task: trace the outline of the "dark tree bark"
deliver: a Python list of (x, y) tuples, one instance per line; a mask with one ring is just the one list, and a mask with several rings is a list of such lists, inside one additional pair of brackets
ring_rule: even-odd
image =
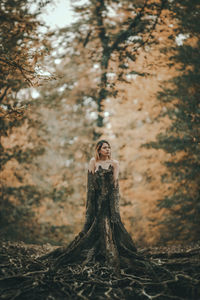
[[(143, 1), (143, 4), (140, 9), (135, 9), (136, 16), (127, 19), (124, 23), (124, 29), (122, 23), (117, 32), (110, 30), (108, 25), (106, 25), (106, 19), (108, 22), (107, 14), (107, 10), (110, 4), (109, 1), (101, 0), (97, 0), (93, 3), (95, 7), (92, 14), (94, 20), (96, 20), (95, 28), (93, 29), (94, 33), (97, 25), (97, 34), (101, 48), (102, 48), (99, 61), (101, 69), (101, 74), (98, 92), (96, 98), (98, 115), (97, 122), (97, 127), (103, 127), (104, 123), (103, 112), (104, 111), (103, 107), (104, 101), (108, 95), (112, 95), (116, 94), (116, 91), (112, 91), (108, 86), (108, 81), (107, 76), (109, 69), (109, 65), (112, 60), (111, 56), (115, 53), (116, 57), (119, 57), (119, 65), (123, 65), (127, 60), (128, 56), (133, 61), (135, 61), (138, 49), (150, 43), (150, 40), (160, 17), (162, 11), (166, 4), (166, 0), (162, 0), (157, 3), (147, 0)], [(142, 36), (142, 41), (138, 46), (138, 41), (132, 45), (131, 50), (128, 47), (127, 41), (129, 37), (138, 35)], [(145, 15), (147, 16), (152, 14), (155, 15), (155, 20), (149, 22), (143, 20)], [(85, 38), (84, 45), (86, 45), (92, 38), (91, 29)], [(121, 69), (118, 79), (122, 80), (124, 70)], [(99, 134), (97, 132), (95, 138), (99, 138)], [(131, 0), (129, 5), (133, 4)]]

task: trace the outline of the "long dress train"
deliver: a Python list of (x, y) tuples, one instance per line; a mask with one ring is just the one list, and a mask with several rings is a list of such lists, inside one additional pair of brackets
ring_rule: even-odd
[(108, 169), (104, 169), (100, 165), (94, 174), (88, 170), (87, 198), (85, 224), (82, 230), (70, 244), (66, 247), (59, 248), (45, 256), (45, 258), (55, 258), (52, 265), (53, 269), (57, 269), (62, 266), (71, 264), (88, 265), (98, 262), (103, 265), (112, 266), (117, 270), (124, 269), (134, 270), (134, 275), (149, 272), (152, 272), (152, 265), (142, 256), (138, 254), (135, 244), (122, 223), (119, 210), (119, 184), (114, 183), (113, 165), (110, 165)]

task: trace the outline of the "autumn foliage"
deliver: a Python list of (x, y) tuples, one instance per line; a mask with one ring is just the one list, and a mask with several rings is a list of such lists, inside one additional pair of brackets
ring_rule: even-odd
[[(120, 161), (120, 173), (121, 215), (127, 229), (131, 234), (137, 245), (152, 245), (166, 243), (197, 241), (199, 233), (199, 175), (199, 105), (198, 101), (199, 89), (199, 36), (198, 15), (189, 17), (188, 11), (200, 11), (196, 1), (183, 1), (182, 5), (178, 2), (169, 4), (164, 1), (119, 1), (89, 1), (89, 5), (74, 4), (74, 10), (78, 17), (72, 25), (53, 32), (42, 33), (38, 16), (45, 2), (32, 14), (27, 1), (5, 0), (0, 3), (1, 34), (0, 63), (1, 136), (1, 211), (0, 215), (1, 239), (19, 240), (37, 243), (49, 242), (53, 244), (67, 243), (79, 232), (84, 222), (87, 164), (93, 153), (94, 144), (99, 137), (107, 138), (112, 146), (113, 157)], [(45, 77), (38, 71), (43, 68), (49, 70), (49, 77)], [(196, 25), (191, 27), (193, 17)], [(181, 37), (183, 45), (179, 45)]]

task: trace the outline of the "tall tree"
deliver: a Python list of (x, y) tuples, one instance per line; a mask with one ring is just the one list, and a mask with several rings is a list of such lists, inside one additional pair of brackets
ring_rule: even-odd
[(172, 154), (171, 159), (165, 163), (168, 171), (163, 176), (163, 181), (169, 183), (169, 189), (164, 198), (159, 200), (158, 207), (166, 209), (166, 215), (163, 221), (163, 231), (161, 235), (164, 240), (193, 241), (199, 239), (200, 227), (199, 212), (200, 214), (200, 175), (200, 142), (199, 138), (200, 134), (200, 107), (199, 102), (200, 88), (200, 5), (197, 1), (190, 1), (189, 0), (172, 2), (169, 8), (177, 25), (174, 30), (174, 36), (170, 36), (174, 41), (174, 47), (162, 50), (172, 52), (170, 65), (176, 65), (178, 74), (169, 82), (163, 83), (163, 88), (158, 97), (167, 107), (167, 111), (162, 115), (167, 115), (171, 120), (171, 125), (166, 132), (159, 135), (156, 142), (152, 142), (147, 146), (162, 149), (166, 152)]
[[(0, 32), (1, 37), (0, 54), (0, 67), (1, 71), (0, 76), (0, 87), (1, 121), (1, 134), (6, 136), (12, 127), (18, 126), (23, 122), (23, 118), (21, 118), (29, 101), (23, 97), (23, 93), (20, 94), (21, 90), (33, 85), (34, 81), (39, 77), (36, 69), (38, 60), (46, 53), (44, 45), (41, 41), (41, 34), (39, 34), (38, 29), (41, 24), (37, 19), (37, 17), (40, 12), (41, 7), (44, 6), (47, 1), (41, 1), (36, 10), (35, 13), (30, 13), (31, 2), (16, 0), (3, 0), (0, 4), (0, 19), (1, 23)], [(9, 155), (2, 155), (1, 167), (6, 163), (9, 158)], [(9, 121), (9, 116), (12, 115), (11, 120), (13, 121)]]
[(164, 6), (165, 1), (132, 1), (90, 0), (84, 5), (78, 5), (79, 1), (74, 5), (74, 11), (80, 16), (70, 29), (73, 33), (73, 45), (77, 52), (83, 44), (86, 49), (90, 60), (96, 67), (96, 73), (98, 73), (98, 84), (96, 88), (96, 93), (94, 100), (97, 104), (98, 115), (97, 122), (98, 127), (103, 127), (103, 112), (104, 100), (110, 95), (116, 95), (115, 84), (109, 81), (109, 75), (116, 76), (116, 80), (122, 80), (126, 81), (126, 75), (131, 72), (128, 67), (129, 61), (135, 61), (137, 52), (139, 48), (150, 42), (152, 34), (159, 19), (160, 14)]
[[(36, 68), (37, 62), (46, 52), (44, 45), (41, 41), (41, 36), (38, 30), (40, 24), (37, 18), (41, 8), (48, 1), (41, 1), (38, 5), (34, 13), (29, 12), (32, 2), (20, 0), (2, 0), (0, 4), (0, 20), (1, 24), (0, 29), (1, 42), (0, 49), (0, 66), (1, 70), (0, 75), (0, 101), (1, 125), (0, 129), (2, 138), (0, 146), (1, 154), (1, 194), (2, 198), (1, 205), (1, 215), (0, 219), (2, 231), (1, 238), (18, 238), (25, 233), (25, 229), (22, 233), (23, 224), (33, 214), (30, 210), (30, 203), (33, 201), (37, 202), (40, 196), (40, 192), (33, 186), (29, 177), (29, 165), (34, 156), (40, 155), (43, 151), (42, 145), (38, 139), (37, 147), (33, 148), (33, 141), (37, 138), (37, 134), (27, 137), (25, 141), (20, 141), (22, 131), (30, 132), (35, 123), (37, 123), (26, 110), (31, 98), (24, 96), (27, 94), (25, 89), (32, 85), (37, 78), (37, 72)], [(9, 138), (13, 139), (16, 135), (16, 138), (12, 144), (9, 143)]]

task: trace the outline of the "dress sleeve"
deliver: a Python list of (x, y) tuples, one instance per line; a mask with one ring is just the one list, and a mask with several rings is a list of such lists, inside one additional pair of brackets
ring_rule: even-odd
[(85, 222), (83, 230), (85, 232), (90, 228), (94, 220), (95, 214), (95, 195), (94, 178), (94, 174), (89, 170), (88, 169), (87, 186), (87, 194), (86, 209), (86, 213)]

